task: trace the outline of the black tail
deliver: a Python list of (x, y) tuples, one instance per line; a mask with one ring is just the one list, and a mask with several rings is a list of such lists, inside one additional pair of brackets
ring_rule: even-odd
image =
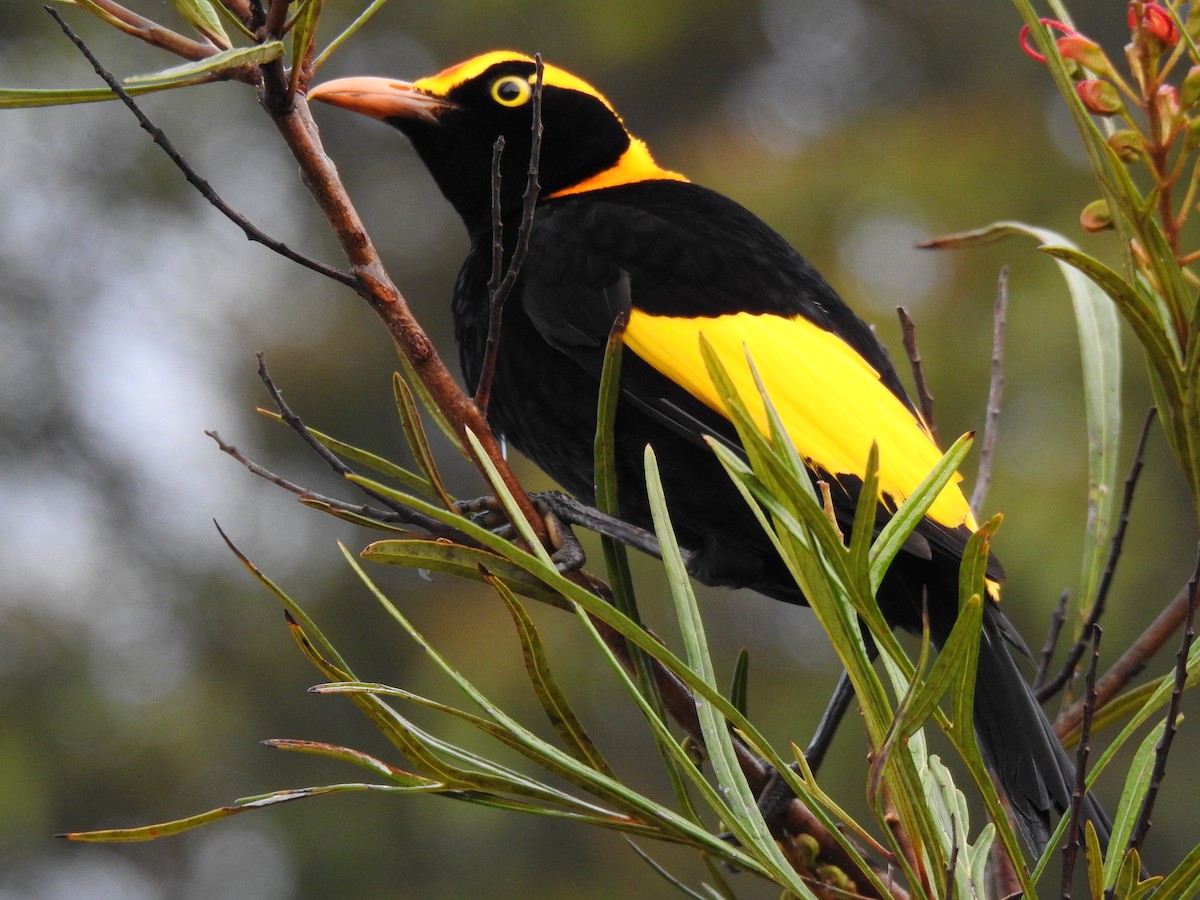
[[(1074, 763), (1059, 743), (1051, 725), (1014, 660), (1005, 633), (1012, 630), (995, 604), (989, 603), (985, 607), (974, 703), (974, 723), (985, 760), (995, 773), (1011, 805), (1018, 826), (1031, 850), (1039, 854), (1044, 850), (1060, 817), (1069, 809), (1076, 778)], [(1084, 796), (1080, 821), (1092, 821), (1102, 846), (1106, 848), (1111, 832), (1111, 821), (1093, 797)]]

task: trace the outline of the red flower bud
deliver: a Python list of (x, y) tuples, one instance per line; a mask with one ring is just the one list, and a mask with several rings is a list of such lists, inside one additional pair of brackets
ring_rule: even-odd
[(1111, 83), (1097, 79), (1088, 79), (1077, 82), (1075, 86), (1077, 93), (1086, 109), (1093, 114), (1101, 116), (1111, 116), (1121, 113), (1124, 108), (1116, 89)]
[[(1029, 56), (1039, 62), (1046, 62), (1045, 56), (1038, 51), (1030, 41), (1030, 26), (1024, 25), (1019, 34), (1019, 41), (1021, 49)], [(1077, 34), (1072, 28), (1057, 20), (1046, 18), (1042, 18), (1038, 21), (1049, 28), (1057, 30), (1068, 36)]]
[(1098, 74), (1107, 75), (1113, 74), (1112, 65), (1098, 44), (1081, 34), (1074, 32), (1058, 38), (1056, 42), (1059, 52), (1063, 59), (1077, 62), (1085, 68)]
[(1080, 217), (1080, 224), (1084, 231), (1091, 233), (1096, 233), (1113, 228), (1111, 212), (1106, 201), (1101, 199), (1088, 204), (1082, 211)]

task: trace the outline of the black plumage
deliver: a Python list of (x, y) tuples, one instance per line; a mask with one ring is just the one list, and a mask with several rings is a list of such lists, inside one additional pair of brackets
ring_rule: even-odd
[[(879, 341), (812, 266), (770, 227), (736, 203), (658, 166), (600, 93), (568, 73), (546, 66), (543, 85), (542, 192), (519, 280), (504, 309), (489, 415), (496, 429), (579, 499), (593, 500), (593, 441), (603, 347), (619, 312), (636, 317), (641, 351), (626, 352), (615, 429), (622, 518), (646, 528), (650, 523), (642, 466), (644, 446), (654, 445), (679, 541), (695, 554), (692, 574), (706, 583), (749, 587), (787, 602), (804, 602), (794, 582), (705, 442), (706, 433), (737, 447), (736, 433), (713, 399), (683, 375), (687, 347), (661, 345), (678, 339), (680, 321), (726, 336), (738, 348), (742, 329), (767, 324), (783, 338), (760, 338), (755, 363), (764, 371), (808, 364), (852, 373), (853, 380), (819, 389), (803, 382), (784, 382), (793, 410), (820, 410), (788, 430), (809, 461), (813, 477), (828, 480), (842, 528), (850, 528), (867, 452), (838, 455), (843, 431), (868, 442), (878, 425), (881, 467), (938, 456)], [(498, 134), (505, 137), (500, 211), (510, 246), (518, 230), (530, 146), (532, 59), (496, 51), (410, 85), (381, 79), (344, 79), (316, 87), (309, 95), (384, 120), (406, 134), (468, 229), (472, 246), (455, 285), (453, 311), (462, 368), (469, 388), (479, 380), (487, 336), (492, 258), (492, 147)], [(997, 774), (1029, 843), (1039, 853), (1070, 801), (1075, 772), (1013, 659), (1010, 639), (1015, 634), (994, 602), (985, 609), (974, 722), (986, 757)], [(928, 603), (933, 640), (944, 643), (957, 616), (958, 564), (974, 523), (955, 485), (897, 556), (878, 593), (882, 609), (894, 627), (920, 630), (922, 603)], [(1106, 839), (1109, 822), (1089, 797), (1083, 811)], [(876, 522), (885, 522), (899, 497), (881, 497)], [(891, 484), (902, 495), (916, 480), (896, 469)], [(987, 574), (996, 584), (1004, 577), (994, 560)]]

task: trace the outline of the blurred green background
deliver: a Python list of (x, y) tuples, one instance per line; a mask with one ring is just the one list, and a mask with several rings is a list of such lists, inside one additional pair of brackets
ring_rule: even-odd
[[(357, 780), (359, 771), (259, 746), (270, 736), (336, 741), (388, 756), (388, 748), (345, 700), (304, 693), (320, 676), (296, 653), (277, 605), (224, 548), (212, 520), (315, 616), (361, 676), (450, 700), (456, 697), (349, 573), (335, 542), (357, 549), (374, 537), (307, 510), (223, 456), (201, 431), (212, 428), (260, 461), (309, 487), (353, 497), (282, 428), (253, 413), (268, 401), (255, 375), (254, 351), (262, 348), (289, 401), (315, 427), (388, 455), (402, 452), (389, 386), (394, 350), (371, 313), (354, 295), (249, 243), (193, 192), (122, 107), (108, 105), (0, 112), (0, 898), (662, 896), (670, 891), (616, 835), (429, 798), (345, 795), (254, 813), (154, 844), (91, 847), (55, 841), (54, 832), (140, 824), (187, 815), (270, 789)], [(1006, 406), (988, 511), (1007, 515), (997, 548), (1010, 574), (1005, 607), (1037, 648), (1058, 593), (1077, 582), (1086, 505), (1085, 441), (1075, 325), (1055, 266), (1022, 243), (953, 254), (916, 251), (916, 240), (1009, 217), (1056, 229), (1111, 258), (1111, 238), (1080, 236), (1075, 218), (1095, 192), (1064, 111), (1043, 69), (1017, 50), (1018, 15), (1006, 2), (866, 0), (520, 0), (414, 4), (395, 0), (321, 72), (418, 77), (490, 48), (538, 51), (600, 87), (663, 163), (739, 200), (787, 235), (901, 356), (894, 307), (904, 304), (916, 318), (943, 439), (982, 425), (998, 269), (1011, 264)], [(363, 118), (319, 108), (324, 137), (397, 281), (443, 350), (449, 353), (448, 297), (466, 242), (461, 228), (401, 136)], [(338, 264), (337, 250), (249, 87), (231, 83), (146, 97), (145, 108), (228, 201), (277, 238)], [(751, 650), (751, 712), (777, 742), (805, 742), (838, 672), (808, 613), (746, 593), (702, 595), (719, 663), (727, 673), (740, 646)], [(1182, 483), (1155, 435), (1105, 628), (1105, 658), (1111, 660), (1187, 579), (1197, 538)], [(374, 570), (393, 597), (443, 650), (507, 709), (538, 722), (508, 617), (486, 590), (406, 572)], [(640, 720), (569, 615), (534, 609), (555, 663), (593, 734), (623, 774), (665, 797)], [(0, 10), (0, 86), (93, 86), (95, 76), (37, 4), (16, 2)], [(1195, 840), (1196, 818), (1188, 781), (1200, 746), (1184, 724), (1145, 853), (1152, 871), (1172, 866)], [(155, 71), (175, 62), (67, 7), (68, 18), (119, 75)], [(861, 811), (864, 743), (852, 716), (823, 775), (826, 789)], [(1112, 50), (1120, 46), (1124, 3), (1079, 3), (1080, 27)], [(1128, 340), (1124, 473), (1148, 397), (1142, 366)], [(643, 610), (666, 635), (672, 633), (654, 564), (639, 566)], [(484, 492), (467, 467), (447, 458), (447, 472), (461, 497)], [(647, 848), (693, 884), (703, 871), (688, 855)], [(349, 21), (362, 3), (328, 2), (327, 34)], [(1100, 790), (1112, 805), (1121, 785), (1110, 776)], [(774, 895), (736, 875), (747, 896)], [(171, 21), (165, 4), (133, 5)], [(531, 488), (546, 481), (521, 462)]]

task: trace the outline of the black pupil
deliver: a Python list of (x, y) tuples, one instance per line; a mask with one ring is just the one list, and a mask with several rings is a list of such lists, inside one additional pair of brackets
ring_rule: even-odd
[(501, 100), (510, 102), (518, 99), (521, 93), (520, 85), (514, 80), (507, 80), (500, 83), (497, 89), (498, 96)]

